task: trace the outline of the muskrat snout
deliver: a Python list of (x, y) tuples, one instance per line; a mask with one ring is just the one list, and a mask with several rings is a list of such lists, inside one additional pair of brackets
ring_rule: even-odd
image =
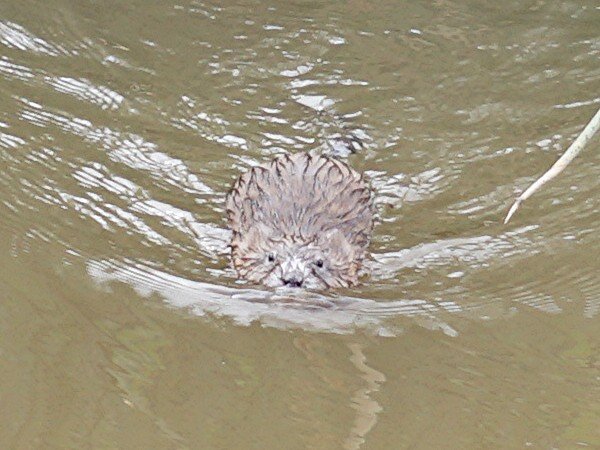
[(293, 272), (286, 274), (282, 277), (282, 282), (285, 286), (290, 287), (301, 287), (303, 283), (304, 279), (304, 278), (303, 274), (299, 271), (293, 271)]

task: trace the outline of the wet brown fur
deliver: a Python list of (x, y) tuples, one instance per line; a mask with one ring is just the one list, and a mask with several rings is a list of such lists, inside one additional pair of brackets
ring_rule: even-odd
[(374, 210), (370, 186), (360, 174), (341, 161), (328, 157), (300, 153), (292, 155), (281, 155), (266, 165), (253, 167), (236, 180), (226, 199), (226, 208), (229, 226), (232, 231), (231, 252), (233, 265), (240, 277), (261, 282), (265, 275), (252, 275), (256, 258), (247, 256), (256, 253), (262, 248), (267, 248), (266, 242), (297, 243), (316, 246), (323, 245), (324, 236), (334, 236), (339, 232), (344, 236), (338, 245), (334, 237), (331, 246), (338, 247), (331, 250), (333, 263), (345, 266), (336, 280), (323, 283), (328, 287), (350, 286), (358, 283), (358, 274), (362, 266), (372, 234)]

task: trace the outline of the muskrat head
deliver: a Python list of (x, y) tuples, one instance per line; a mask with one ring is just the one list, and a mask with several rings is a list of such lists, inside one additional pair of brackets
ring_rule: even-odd
[(374, 211), (371, 190), (365, 179), (346, 164), (333, 158), (305, 153), (276, 156), (269, 164), (254, 167), (238, 177), (225, 201), (229, 227), (232, 232), (231, 248), (233, 265), (240, 278), (274, 287), (281, 286), (304, 287), (321, 289), (352, 286), (358, 282), (358, 272), (366, 255), (372, 232)]
[(233, 265), (240, 275), (247, 280), (273, 287), (304, 287), (314, 289), (351, 286), (358, 282), (358, 272), (364, 251), (349, 243), (343, 233), (337, 230), (328, 230), (318, 236), (308, 239), (296, 236), (287, 236), (263, 224), (255, 224), (245, 235), (234, 237), (232, 247)]

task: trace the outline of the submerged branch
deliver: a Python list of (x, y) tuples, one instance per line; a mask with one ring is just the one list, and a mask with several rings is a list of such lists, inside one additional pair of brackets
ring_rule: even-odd
[(569, 163), (578, 155), (588, 142), (600, 128), (600, 108), (581, 133), (562, 156), (556, 161), (552, 167), (524, 191), (516, 200), (511, 207), (504, 221), (506, 225), (513, 215), (517, 210), (523, 201), (527, 199), (537, 191), (546, 183), (555, 177), (564, 170)]

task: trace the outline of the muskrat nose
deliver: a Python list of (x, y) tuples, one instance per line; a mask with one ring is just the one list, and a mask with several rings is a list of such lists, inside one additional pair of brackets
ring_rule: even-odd
[(299, 274), (290, 274), (290, 275), (283, 278), (282, 279), (283, 282), (285, 286), (292, 287), (301, 287), (303, 282), (303, 277)]

